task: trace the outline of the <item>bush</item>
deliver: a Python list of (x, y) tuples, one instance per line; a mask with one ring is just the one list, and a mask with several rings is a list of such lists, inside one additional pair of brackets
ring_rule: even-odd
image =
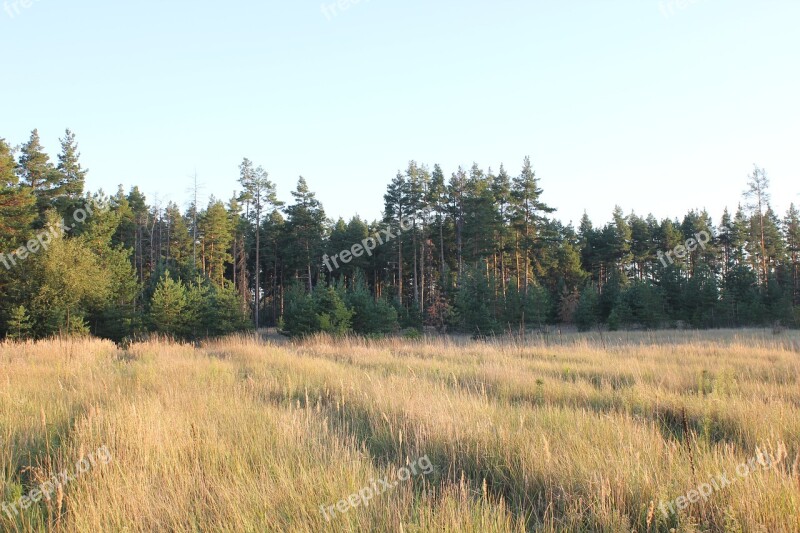
[(284, 325), (283, 330), (284, 334), (294, 337), (300, 337), (312, 334), (320, 331), (317, 315), (313, 298), (304, 289), (298, 285), (293, 285), (288, 290), (286, 295), (285, 310), (282, 319)]
[(389, 302), (382, 298), (377, 300), (373, 297), (363, 282), (357, 278), (356, 283), (352, 291), (347, 293), (346, 298), (347, 303), (353, 311), (352, 328), (355, 333), (365, 335), (385, 335), (398, 330), (398, 313)]
[(345, 303), (340, 293), (336, 288), (319, 284), (312, 294), (307, 293), (303, 287), (299, 285), (292, 286), (287, 293), (285, 310), (282, 320), (284, 334), (294, 337), (306, 336), (314, 333), (323, 332), (339, 336), (344, 335), (351, 331), (352, 321), (354, 313)]
[(222, 336), (249, 329), (251, 325), (248, 315), (243, 309), (238, 295), (231, 286), (219, 287), (213, 284), (207, 279), (199, 277), (187, 287), (182, 281), (173, 279), (166, 270), (154, 290), (149, 307), (147, 317), (151, 331), (182, 339), (192, 339)]
[(313, 300), (319, 324), (319, 330), (326, 333), (339, 336), (347, 334), (351, 329), (351, 322), (354, 314), (352, 310), (347, 307), (337, 289), (333, 287), (326, 287), (322, 285), (318, 285), (314, 292)]

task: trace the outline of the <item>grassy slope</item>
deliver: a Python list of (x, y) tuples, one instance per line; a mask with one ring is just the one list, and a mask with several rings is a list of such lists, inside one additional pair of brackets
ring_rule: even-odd
[[(0, 495), (6, 503), (29, 491), (37, 480), (74, 465), (84, 454), (107, 444), (114, 462), (96, 467), (65, 487), (63, 499), (39, 502), (14, 521), (0, 515), (1, 530), (130, 531), (572, 531), (696, 531), (800, 531), (800, 341), (796, 332), (774, 337), (760, 332), (661, 333), (597, 337), (573, 335), (528, 344), (463, 342), (452, 339), (423, 342), (313, 339), (298, 345), (272, 346), (235, 338), (198, 347), (153, 343), (136, 345), (124, 352), (102, 341), (0, 345)], [(754, 455), (758, 448), (783, 459), (775, 468), (750, 475), (677, 516), (666, 518), (650, 503), (674, 499), (710, 477), (727, 471), (735, 479), (735, 467)], [(330, 505), (426, 454), (436, 466), (433, 474), (410, 481), (327, 523), (318, 506)]]

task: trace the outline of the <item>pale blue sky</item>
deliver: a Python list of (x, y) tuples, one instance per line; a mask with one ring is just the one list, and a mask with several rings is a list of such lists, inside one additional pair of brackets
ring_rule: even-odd
[(459, 164), (498, 168), (501, 161), (516, 174), (525, 155), (531, 155), (548, 203), (558, 208), (558, 218), (577, 221), (585, 208), (598, 223), (607, 220), (615, 203), (641, 214), (678, 217), (691, 207), (707, 207), (717, 219), (724, 205), (735, 206), (754, 162), (766, 168), (772, 181), (774, 205), (783, 213), (791, 201), (800, 202), (800, 1), (693, 0), (683, 4), (654, 0), (586, 1), (527, 0), (471, 1), (365, 0), (326, 16), (319, 0), (126, 2), (33, 0), (29, 7), (0, 0), (0, 43), (5, 56), (0, 71), (0, 135), (15, 145), (26, 140), (32, 127), (39, 128), (45, 146), (54, 156), (65, 127), (75, 130), (89, 174), (88, 187), (113, 192), (118, 184), (139, 184), (149, 198), (184, 203), (195, 167), (206, 192), (228, 200), (236, 184), (239, 163), (244, 155), (265, 166), (286, 201), (299, 175), (305, 176), (331, 216), (380, 216), (386, 183), (411, 159), (442, 166), (449, 175)]

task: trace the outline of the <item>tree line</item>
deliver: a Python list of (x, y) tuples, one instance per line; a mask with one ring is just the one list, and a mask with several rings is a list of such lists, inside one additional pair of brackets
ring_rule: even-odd
[[(0, 335), (15, 338), (92, 334), (117, 340), (153, 332), (188, 339), (222, 335), (255, 327), (276, 326), (291, 336), (320, 332), (383, 335), (405, 328), (415, 332), (424, 327), (482, 335), (560, 324), (590, 328), (727, 327), (775, 325), (797, 326), (800, 319), (800, 214), (793, 203), (782, 217), (772, 209), (766, 172), (756, 167), (746, 182), (742, 203), (715, 223), (707, 212), (693, 210), (678, 218), (660, 220), (614, 209), (610, 223), (595, 226), (586, 214), (577, 228), (561, 223), (547, 204), (529, 157), (517, 172), (483, 170), (478, 164), (446, 174), (441, 167), (412, 162), (386, 186), (382, 220), (330, 220), (304, 178), (300, 177), (288, 203), (282, 202), (267, 170), (245, 158), (239, 166), (237, 187), (227, 202), (213, 197), (201, 207), (195, 191), (185, 210), (175, 203), (149, 203), (138, 187), (88, 193), (75, 135), (67, 129), (55, 160), (51, 160), (34, 129), (28, 141), (15, 148), (0, 137), (0, 309)], [(347, 257), (332, 268), (331, 258)], [(368, 253), (357, 245), (370, 242)]]

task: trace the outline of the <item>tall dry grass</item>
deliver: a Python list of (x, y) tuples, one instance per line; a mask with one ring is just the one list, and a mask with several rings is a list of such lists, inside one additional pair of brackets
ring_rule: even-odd
[[(0, 494), (7, 503), (28, 492), (40, 479), (71, 466), (87, 452), (106, 444), (114, 461), (95, 468), (64, 487), (62, 501), (43, 501), (12, 517), (0, 515), (0, 529), (12, 531), (638, 531), (800, 531), (800, 340), (796, 333), (741, 331), (563, 335), (475, 343), (465, 339), (375, 340), (315, 338), (282, 346), (235, 337), (197, 347), (159, 342), (136, 344), (125, 350), (101, 341), (0, 344)], [(664, 516), (656, 507), (720, 473), (731, 473), (759, 450), (781, 459), (773, 469), (762, 469), (676, 515)], [(427, 454), (436, 469), (327, 522), (320, 510)]]

